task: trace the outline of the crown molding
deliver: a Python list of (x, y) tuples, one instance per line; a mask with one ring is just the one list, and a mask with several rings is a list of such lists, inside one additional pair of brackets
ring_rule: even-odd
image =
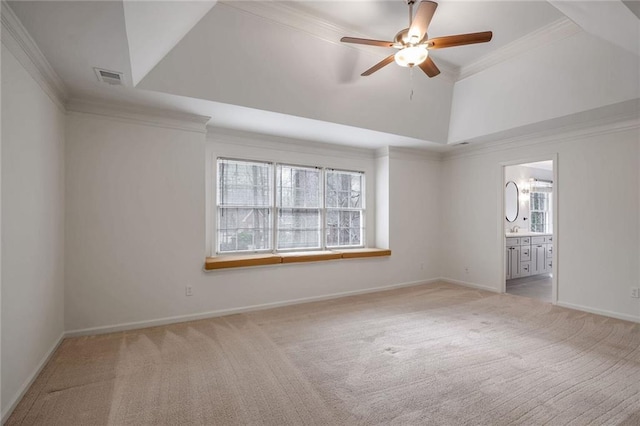
[(630, 113), (604, 119), (576, 126), (570, 126), (563, 128), (516, 137), (462, 146), (458, 146), (443, 154), (443, 159), (447, 160), (468, 157), (479, 156), (491, 153), (535, 145), (540, 146), (562, 142), (566, 142), (590, 137), (640, 129), (640, 117), (635, 113)]
[(57, 74), (19, 19), (5, 0), (1, 0), (0, 9), (2, 31), (2, 43), (15, 57), (47, 94), (58, 107), (64, 111), (64, 105), (68, 97), (68, 91), (63, 81)]
[[(219, 3), (282, 25), (295, 30), (303, 32), (327, 42), (356, 49), (374, 56), (379, 60), (382, 56), (382, 49), (364, 45), (351, 44), (347, 45), (338, 41), (346, 34), (355, 37), (368, 38), (369, 36), (350, 29), (339, 26), (300, 10), (291, 4), (272, 1), (240, 1), (226, 0)], [(457, 67), (443, 60), (438, 60), (438, 66), (441, 71), (439, 78), (452, 83), (456, 81), (459, 71)]]
[(95, 99), (81, 99), (75, 98), (66, 103), (66, 108), (69, 113), (81, 113), (102, 116), (127, 122), (132, 122), (159, 127), (190, 131), (204, 134), (208, 131), (206, 125), (211, 117), (158, 109), (150, 107), (130, 104), (112, 103), (108, 103)]
[(582, 31), (580, 27), (566, 17), (563, 17), (505, 45), (480, 58), (480, 59), (468, 65), (461, 67), (459, 73), (458, 80), (461, 80), (513, 58), (519, 55), (567, 38)]
[(247, 147), (253, 148), (284, 151), (343, 158), (347, 157), (352, 158), (359, 158), (372, 159), (376, 156), (376, 151), (372, 149), (354, 147), (346, 145), (342, 145), (302, 140), (225, 128), (208, 126), (207, 137), (208, 141), (215, 144), (222, 144), (241, 145)]
[(440, 162), (443, 158), (443, 152), (436, 151), (427, 149), (422, 149), (403, 147), (398, 147), (390, 146), (387, 151), (390, 159), (406, 160), (413, 161), (423, 161), (427, 160)]

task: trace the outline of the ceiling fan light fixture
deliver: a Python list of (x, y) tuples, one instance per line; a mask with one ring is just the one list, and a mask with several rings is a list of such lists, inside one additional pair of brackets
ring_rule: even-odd
[(426, 60), (428, 56), (428, 51), (426, 46), (421, 45), (417, 46), (410, 46), (403, 49), (397, 52), (394, 56), (395, 62), (399, 65), (405, 67), (412, 67), (420, 64)]

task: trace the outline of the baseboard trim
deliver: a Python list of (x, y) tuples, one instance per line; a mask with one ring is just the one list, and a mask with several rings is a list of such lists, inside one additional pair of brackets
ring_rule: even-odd
[(498, 289), (484, 285), (458, 280), (453, 279), (444, 277), (442, 277), (438, 280), (448, 283), (452, 284), (472, 288), (479, 289), (496, 293), (500, 293), (502, 292)]
[(624, 314), (619, 313), (611, 311), (598, 309), (576, 304), (566, 302), (558, 301), (557, 306), (585, 312), (604, 316), (632, 322), (640, 323), (640, 316), (636, 316)]
[(333, 299), (350, 296), (385, 291), (399, 288), (430, 284), (442, 281), (439, 277), (431, 279), (399, 283), (385, 286), (362, 289), (329, 294), (325, 295), (294, 299), (278, 302), (267, 303), (234, 308), (217, 310), (194, 314), (190, 314), (135, 322), (124, 323), (113, 325), (72, 330), (68, 331), (63, 335), (66, 337), (72, 337), (101, 334), (139, 329), (210, 318), (229, 315), (262, 310), (286, 306)]
[(21, 387), (17, 395), (16, 394), (9, 406), (2, 414), (1, 424), (4, 424), (8, 419), (42, 370), (49, 361), (64, 339), (66, 334), (63, 332), (56, 340), (54, 343), (46, 353), (38, 364), (36, 368)]

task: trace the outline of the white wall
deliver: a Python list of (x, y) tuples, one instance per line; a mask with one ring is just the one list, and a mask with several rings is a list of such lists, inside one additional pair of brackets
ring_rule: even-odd
[(581, 32), (563, 40), (539, 47), (457, 82), (454, 88), (448, 142), (453, 143), (485, 136), (515, 128), (522, 127), (634, 99), (640, 98), (640, 61), (638, 57), (618, 47), (586, 33)]
[(2, 49), (2, 214), (2, 257), (1, 364), (2, 416), (7, 414), (49, 353), (61, 339), (63, 331), (64, 219), (64, 140), (65, 118), (63, 113), (3, 44)]
[(523, 188), (528, 188), (530, 178), (553, 181), (553, 171), (517, 165), (515, 166), (509, 166), (505, 167), (505, 183), (511, 181), (515, 182), (518, 188), (519, 196), (519, 207), (517, 219), (512, 222), (508, 222), (505, 216), (504, 225), (504, 229), (511, 228), (517, 225), (523, 230), (530, 230), (530, 201), (528, 193), (524, 194), (522, 192)]
[(450, 157), (443, 163), (443, 275), (448, 278), (478, 284), (499, 292), (502, 285), (503, 225), (500, 193), (503, 189), (501, 162), (526, 162), (557, 153), (559, 178), (555, 185), (559, 198), (558, 206), (559, 222), (554, 230), (558, 264), (553, 266), (558, 275), (558, 300), (560, 304), (640, 321), (640, 300), (630, 298), (630, 288), (639, 285), (639, 230), (638, 157), (640, 138), (637, 127), (628, 130), (596, 133), (572, 138), (549, 140), (535, 145), (473, 147)]
[[(215, 200), (212, 163), (215, 156), (265, 159), (364, 170), (367, 174), (367, 223), (375, 219), (376, 161), (373, 151), (366, 155), (357, 150), (339, 150), (277, 142), (262, 136), (234, 136), (215, 134), (207, 142), (204, 134), (125, 121), (90, 114), (72, 113), (68, 118), (67, 163), (67, 218), (65, 326), (70, 331), (187, 316), (375, 288), (410, 282), (419, 282), (440, 276), (437, 245), (432, 243), (438, 234), (439, 163), (406, 154), (391, 156), (389, 188), (398, 193), (389, 205), (389, 227), (392, 233), (390, 244), (393, 254), (390, 258), (357, 259), (224, 270), (206, 273), (202, 270), (213, 225), (213, 214), (205, 218), (205, 206)], [(375, 242), (375, 228), (372, 224), (367, 231), (367, 238)], [(185, 285), (193, 286), (194, 297), (185, 297)]]
[[(384, 132), (436, 142), (446, 143), (453, 85), (443, 76), (429, 80), (419, 69), (413, 70), (414, 76), (410, 79), (410, 70), (392, 64), (365, 79), (359, 75), (391, 53), (382, 48), (375, 51), (379, 54), (370, 54), (341, 43), (325, 41), (306, 33), (239, 10), (227, 4), (218, 3), (139, 84), (139, 88), (277, 112)], [(413, 89), (413, 100), (408, 99)]]

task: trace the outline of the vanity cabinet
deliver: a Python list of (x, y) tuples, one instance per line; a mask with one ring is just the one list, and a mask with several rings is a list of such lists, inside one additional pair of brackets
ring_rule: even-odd
[(507, 279), (517, 278), (521, 276), (521, 250), (519, 245), (507, 245), (506, 250), (506, 271)]
[(553, 235), (537, 235), (535, 236), (511, 237), (506, 237), (506, 249), (505, 253), (506, 265), (506, 279), (518, 278), (533, 275), (552, 273), (553, 243)]

